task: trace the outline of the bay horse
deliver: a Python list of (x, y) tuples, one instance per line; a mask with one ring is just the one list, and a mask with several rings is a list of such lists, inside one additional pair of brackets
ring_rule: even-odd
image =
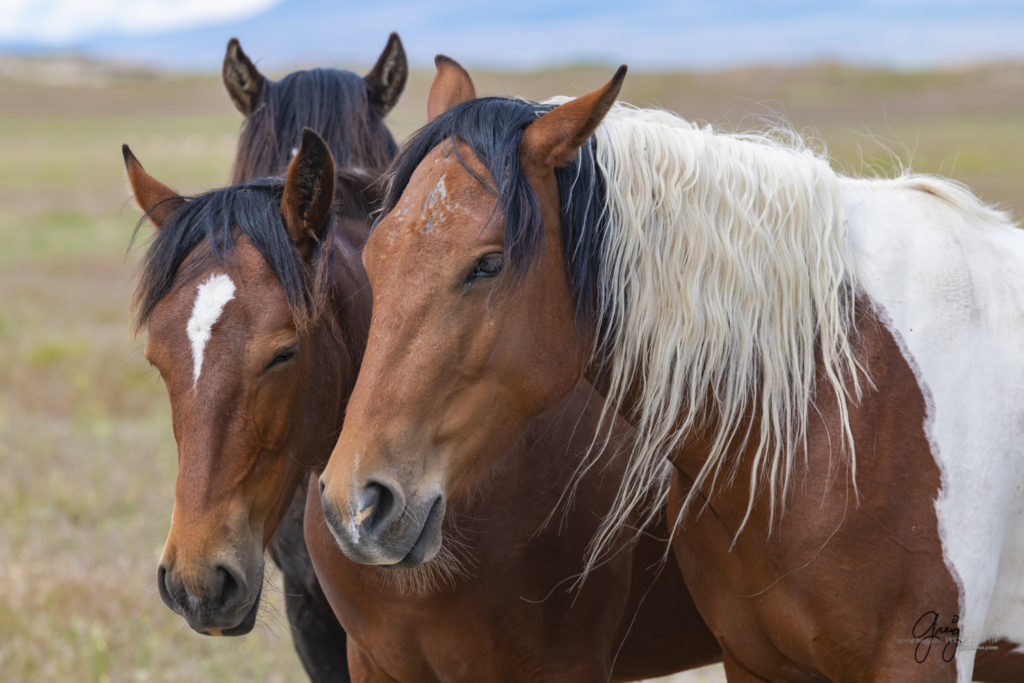
[(428, 561), (442, 544), (447, 500), (473, 483), (503, 445), (588, 376), (607, 398), (607, 415), (623, 414), (638, 432), (616, 502), (589, 550), (590, 567), (607, 555), (608, 542), (639, 509), (657, 513), (663, 500), (674, 523), (673, 552), (701, 614), (720, 643), (729, 680), (1024, 680), (1024, 495), (1024, 233), (956, 182), (911, 173), (892, 179), (845, 179), (804, 146), (764, 135), (726, 135), (663, 112), (616, 104), (625, 66), (602, 88), (576, 99), (539, 103), (501, 98), (473, 98), (465, 70), (445, 60), (448, 86), (431, 104), (436, 117), (404, 144), (392, 167), (384, 211), (362, 254), (374, 296), (370, 335), (341, 434), (319, 484), (327, 521), (347, 556), (384, 567)]
[[(147, 174), (129, 150), (124, 149), (128, 175), (137, 200), (158, 231), (146, 256), (136, 300), (139, 325), (149, 326), (146, 353), (167, 384), (179, 448), (179, 470), (171, 534), (160, 565), (158, 587), (166, 603), (199, 632), (227, 635), (249, 632), (256, 619), (262, 581), (262, 549), (285, 514), (296, 483), (321, 470), (336, 443), (370, 324), (370, 293), (353, 240), (365, 231), (369, 211), (365, 175), (335, 169), (328, 149), (316, 134), (307, 130), (285, 179), (259, 179), (186, 199)], [(315, 492), (306, 502), (306, 539), (324, 589), (348, 634), (349, 667), (355, 680), (483, 680), (531, 678), (572, 681), (643, 678), (716, 661), (721, 651), (698, 615), (674, 563), (667, 563), (664, 519), (635, 540), (630, 535), (591, 576), (581, 593), (569, 589), (582, 566), (583, 551), (614, 495), (624, 458), (613, 457), (584, 477), (563, 514), (544, 524), (593, 436), (601, 408), (584, 383), (507, 445), (497, 445), (509, 466), (493, 468), (486, 481), (454, 500), (446, 524), (450, 540), (445, 558), (410, 569), (364, 567), (345, 558), (330, 535)], [(628, 427), (618, 423), (615, 439), (628, 438)]]
[[(315, 130), (327, 144), (337, 162), (376, 173), (382, 171), (398, 149), (383, 120), (397, 102), (408, 80), (408, 63), (399, 35), (392, 33), (374, 66), (365, 77), (345, 69), (323, 68), (295, 71), (276, 82), (261, 73), (234, 37), (228, 42), (222, 68), (222, 80), (232, 102), (244, 117), (231, 178), (232, 185), (257, 178), (283, 175), (305, 128)], [(348, 680), (344, 643), (345, 635), (321, 589), (304, 542), (302, 524), (305, 502), (305, 486), (299, 486), (294, 502), (269, 543), (270, 555), (281, 571), (285, 605), (295, 648), (312, 681)], [(363, 241), (355, 234), (354, 243)]]

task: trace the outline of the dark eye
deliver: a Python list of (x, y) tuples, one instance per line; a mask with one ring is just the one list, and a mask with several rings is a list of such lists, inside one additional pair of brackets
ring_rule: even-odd
[(282, 351), (275, 356), (266, 367), (265, 370), (268, 370), (276, 366), (286, 362), (294, 358), (297, 352), (297, 349), (291, 348)]
[(470, 274), (465, 280), (468, 285), (477, 279), (494, 277), (502, 270), (504, 260), (503, 254), (495, 252), (484, 255), (478, 260)]

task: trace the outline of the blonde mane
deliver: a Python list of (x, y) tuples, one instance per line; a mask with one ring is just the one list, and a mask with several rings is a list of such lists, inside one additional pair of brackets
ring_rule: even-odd
[[(708, 429), (713, 415), (712, 446), (683, 507), (688, 510), (701, 491), (708, 496), (736, 475), (726, 456), (739, 446), (756, 446), (746, 513), (736, 535), (746, 526), (758, 496), (766, 491), (770, 502), (769, 528), (784, 505), (795, 462), (806, 456), (806, 426), (815, 394), (816, 361), (820, 357), (828, 385), (837, 398), (842, 427), (833, 456), (844, 458), (855, 483), (855, 458), (846, 401), (860, 399), (858, 368), (851, 342), (856, 274), (847, 243), (839, 178), (824, 160), (804, 146), (765, 135), (724, 135), (696, 126), (669, 113), (616, 104), (598, 128), (595, 156), (606, 187), (607, 230), (602, 251), (598, 338), (609, 380), (605, 412), (622, 412), (637, 428), (637, 443), (617, 497), (594, 540), (588, 566), (594, 566), (624, 523), (637, 524), (636, 511), (646, 509), (649, 521), (667, 495), (667, 459), (695, 429)], [(626, 411), (625, 396), (638, 385), (642, 389), (634, 409)]]

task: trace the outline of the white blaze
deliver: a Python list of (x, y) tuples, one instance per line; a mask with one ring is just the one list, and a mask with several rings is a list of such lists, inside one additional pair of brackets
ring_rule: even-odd
[(193, 387), (196, 388), (201, 371), (205, 347), (210, 338), (213, 325), (217, 322), (227, 302), (234, 298), (235, 284), (226, 274), (217, 274), (210, 277), (198, 286), (197, 294), (187, 326), (187, 334), (191, 344), (193, 363)]

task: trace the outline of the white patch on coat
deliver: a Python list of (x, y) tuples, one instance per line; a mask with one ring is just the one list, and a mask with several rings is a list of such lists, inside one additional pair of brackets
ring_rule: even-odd
[[(989, 638), (1024, 643), (1024, 232), (1009, 225), (1004, 216), (985, 208), (960, 186), (930, 178), (910, 177), (887, 181), (846, 181), (843, 188), (851, 243), (861, 274), (860, 283), (890, 323), (929, 403), (925, 431), (942, 476), (942, 487), (935, 502), (944, 559), (960, 590), (958, 680), (972, 680), (974, 651)], [(941, 623), (949, 624), (952, 615), (940, 615)]]
[(234, 298), (235, 284), (226, 274), (221, 273), (212, 276), (198, 286), (196, 298), (187, 325), (187, 333), (191, 346), (193, 362), (193, 388), (196, 389), (201, 372), (205, 348), (211, 336), (213, 326), (220, 317), (227, 302)]
[(437, 224), (444, 224), (447, 215), (451, 209), (445, 181), (445, 174), (442, 174), (426, 199), (423, 208), (423, 215), (425, 219), (424, 232), (428, 233), (433, 232)]

